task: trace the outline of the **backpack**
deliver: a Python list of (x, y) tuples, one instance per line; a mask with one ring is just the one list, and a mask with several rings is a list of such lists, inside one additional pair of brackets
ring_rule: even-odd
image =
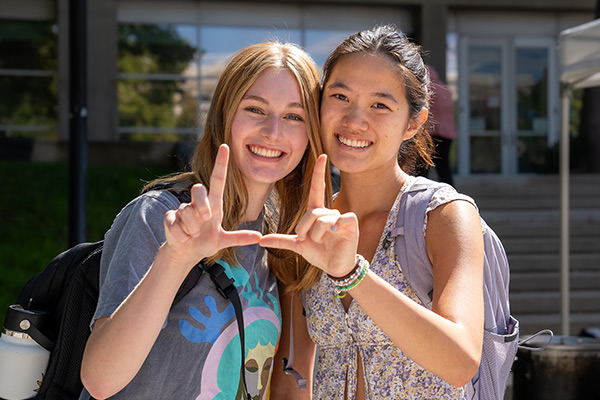
[[(512, 365), (518, 349), (519, 322), (510, 315), (509, 298), (509, 266), (505, 251), (500, 240), (493, 230), (481, 219), (484, 235), (484, 303), (485, 317), (482, 356), (479, 369), (475, 376), (467, 386), (467, 399), (502, 400)], [(421, 232), (426, 210), (434, 193), (441, 188), (451, 186), (421, 177), (417, 177), (414, 182), (401, 197), (395, 228), (385, 240), (384, 247), (389, 247), (395, 238), (395, 251), (397, 259), (409, 284), (415, 291), (418, 297), (427, 308), (432, 309), (433, 281), (432, 266), (427, 255), (424, 235), (405, 235), (404, 232)]]
[[(32, 277), (22, 289), (16, 302), (26, 309), (47, 312), (49, 317), (45, 327), (31, 336), (43, 347), (50, 351), (49, 362), (38, 393), (33, 399), (44, 400), (63, 400), (78, 399), (83, 388), (80, 376), (80, 371), (83, 354), (90, 332), (89, 326), (95, 312), (99, 294), (99, 275), (103, 241), (89, 243), (81, 243), (56, 256), (45, 269)], [(242, 360), (244, 360), (244, 343), (243, 316), (240, 302), (233, 278), (229, 278), (219, 263), (206, 266), (201, 261), (189, 273), (176, 294), (171, 307), (178, 303), (196, 284), (204, 272), (208, 273), (222, 296), (231, 300), (234, 306), (242, 347)], [(165, 184), (151, 188), (159, 190), (169, 190), (182, 202), (190, 202), (189, 190), (179, 190), (169, 184)], [(247, 387), (243, 373), (242, 379), (247, 397)]]

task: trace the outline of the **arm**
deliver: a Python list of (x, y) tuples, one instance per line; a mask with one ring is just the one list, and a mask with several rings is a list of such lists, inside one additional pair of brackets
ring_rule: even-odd
[(98, 319), (95, 323), (83, 356), (81, 374), (82, 383), (94, 398), (103, 399), (113, 395), (125, 387), (136, 375), (154, 344), (166, 319), (172, 301), (178, 288), (185, 277), (183, 268), (178, 271), (173, 264), (168, 262), (163, 245), (153, 265), (132, 292), (111, 316)]
[(473, 206), (463, 201), (454, 201), (430, 212), (426, 239), (427, 249), (434, 268), (434, 287), (433, 312), (419, 305), (398, 291), (371, 271), (360, 284), (349, 292), (363, 309), (406, 355), (423, 367), (455, 386), (464, 386), (476, 373), (480, 362), (483, 334), (483, 241), (479, 216)]
[[(370, 271), (361, 283), (349, 292), (361, 307), (404, 353), (417, 363), (455, 386), (463, 386), (475, 375), (480, 362), (483, 337), (483, 238), (479, 216), (473, 206), (463, 201), (455, 201), (439, 207), (430, 212), (426, 239), (427, 251), (433, 265), (434, 283), (433, 311), (421, 306), (410, 299)], [(266, 234), (260, 242), (263, 246), (281, 248), (294, 251), (332, 276), (346, 276), (354, 267), (359, 235), (357, 216), (352, 213), (341, 214), (335, 210), (325, 209), (322, 201), (324, 188), (322, 166), (319, 162), (315, 165), (308, 210), (296, 228), (297, 235)]]
[[(312, 380), (316, 346), (312, 341), (308, 333), (306, 322), (306, 318), (302, 312), (303, 308), (299, 293), (294, 295), (294, 307), (291, 315), (290, 312), (291, 294), (282, 294), (280, 297), (282, 312), (282, 331), (279, 345), (274, 362), (274, 368), (271, 386), (271, 398), (275, 399), (306, 400), (312, 399)], [(292, 375), (288, 375), (283, 372), (282, 358), (289, 358), (290, 328), (290, 318), (293, 317), (294, 337), (294, 358), (293, 367), (307, 382), (307, 389), (302, 391), (298, 389), (297, 383)]]
[(153, 346), (168, 315), (172, 301), (179, 287), (190, 270), (201, 259), (209, 257), (223, 248), (257, 243), (261, 235), (253, 231), (226, 232), (221, 228), (222, 214), (222, 200), (228, 161), (228, 148), (224, 144), (219, 150), (210, 182), (211, 190), (209, 195), (203, 185), (194, 185), (191, 190), (191, 202), (180, 205), (178, 209), (167, 211), (164, 218), (165, 243), (160, 247), (152, 265), (139, 283), (116, 310), (108, 317), (97, 319), (83, 355), (81, 371), (82, 382), (93, 397), (98, 398), (110, 397), (125, 387), (136, 375)]

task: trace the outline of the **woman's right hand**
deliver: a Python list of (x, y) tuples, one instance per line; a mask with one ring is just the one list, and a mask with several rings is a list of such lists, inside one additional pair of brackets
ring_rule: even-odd
[(353, 269), (356, 263), (356, 254), (359, 236), (358, 220), (355, 214), (351, 212), (342, 214), (337, 210), (325, 208), (324, 202), (325, 196), (325, 177), (327, 161), (327, 155), (321, 155), (315, 165), (312, 178), (307, 211), (296, 226), (296, 235), (274, 234), (265, 235), (260, 240), (260, 246), (291, 250), (303, 256), (307, 261), (333, 276), (344, 276)]
[(262, 235), (258, 232), (250, 230), (226, 231), (221, 227), (223, 216), (223, 196), (227, 172), (227, 167), (229, 155), (229, 147), (223, 143), (219, 148), (214, 167), (210, 180), (210, 188), (209, 193), (203, 184), (195, 184), (191, 189), (191, 202), (181, 204), (177, 210), (170, 210), (165, 215), (164, 222), (166, 239), (165, 250), (172, 261), (190, 268), (204, 258), (212, 256), (220, 250), (225, 248), (258, 243)]

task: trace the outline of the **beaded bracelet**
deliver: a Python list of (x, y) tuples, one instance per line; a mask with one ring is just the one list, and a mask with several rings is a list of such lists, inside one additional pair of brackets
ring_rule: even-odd
[(346, 294), (346, 292), (356, 287), (363, 280), (367, 273), (369, 269), (369, 264), (367, 260), (359, 254), (357, 254), (358, 260), (353, 270), (350, 274), (345, 277), (338, 279), (329, 276), (332, 281), (335, 285), (334, 290), (336, 294), (334, 297), (337, 298), (343, 298)]

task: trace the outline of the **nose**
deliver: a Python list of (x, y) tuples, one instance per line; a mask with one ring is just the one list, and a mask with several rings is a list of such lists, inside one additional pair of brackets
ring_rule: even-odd
[(365, 131), (368, 127), (368, 123), (363, 112), (358, 107), (354, 106), (349, 106), (346, 111), (343, 117), (342, 122), (344, 126), (350, 130), (357, 131)]
[(263, 127), (261, 128), (261, 132), (264, 138), (273, 142), (279, 140), (282, 136), (282, 128), (283, 130), (282, 122), (279, 117), (280, 116), (274, 115), (269, 115), (264, 121)]

